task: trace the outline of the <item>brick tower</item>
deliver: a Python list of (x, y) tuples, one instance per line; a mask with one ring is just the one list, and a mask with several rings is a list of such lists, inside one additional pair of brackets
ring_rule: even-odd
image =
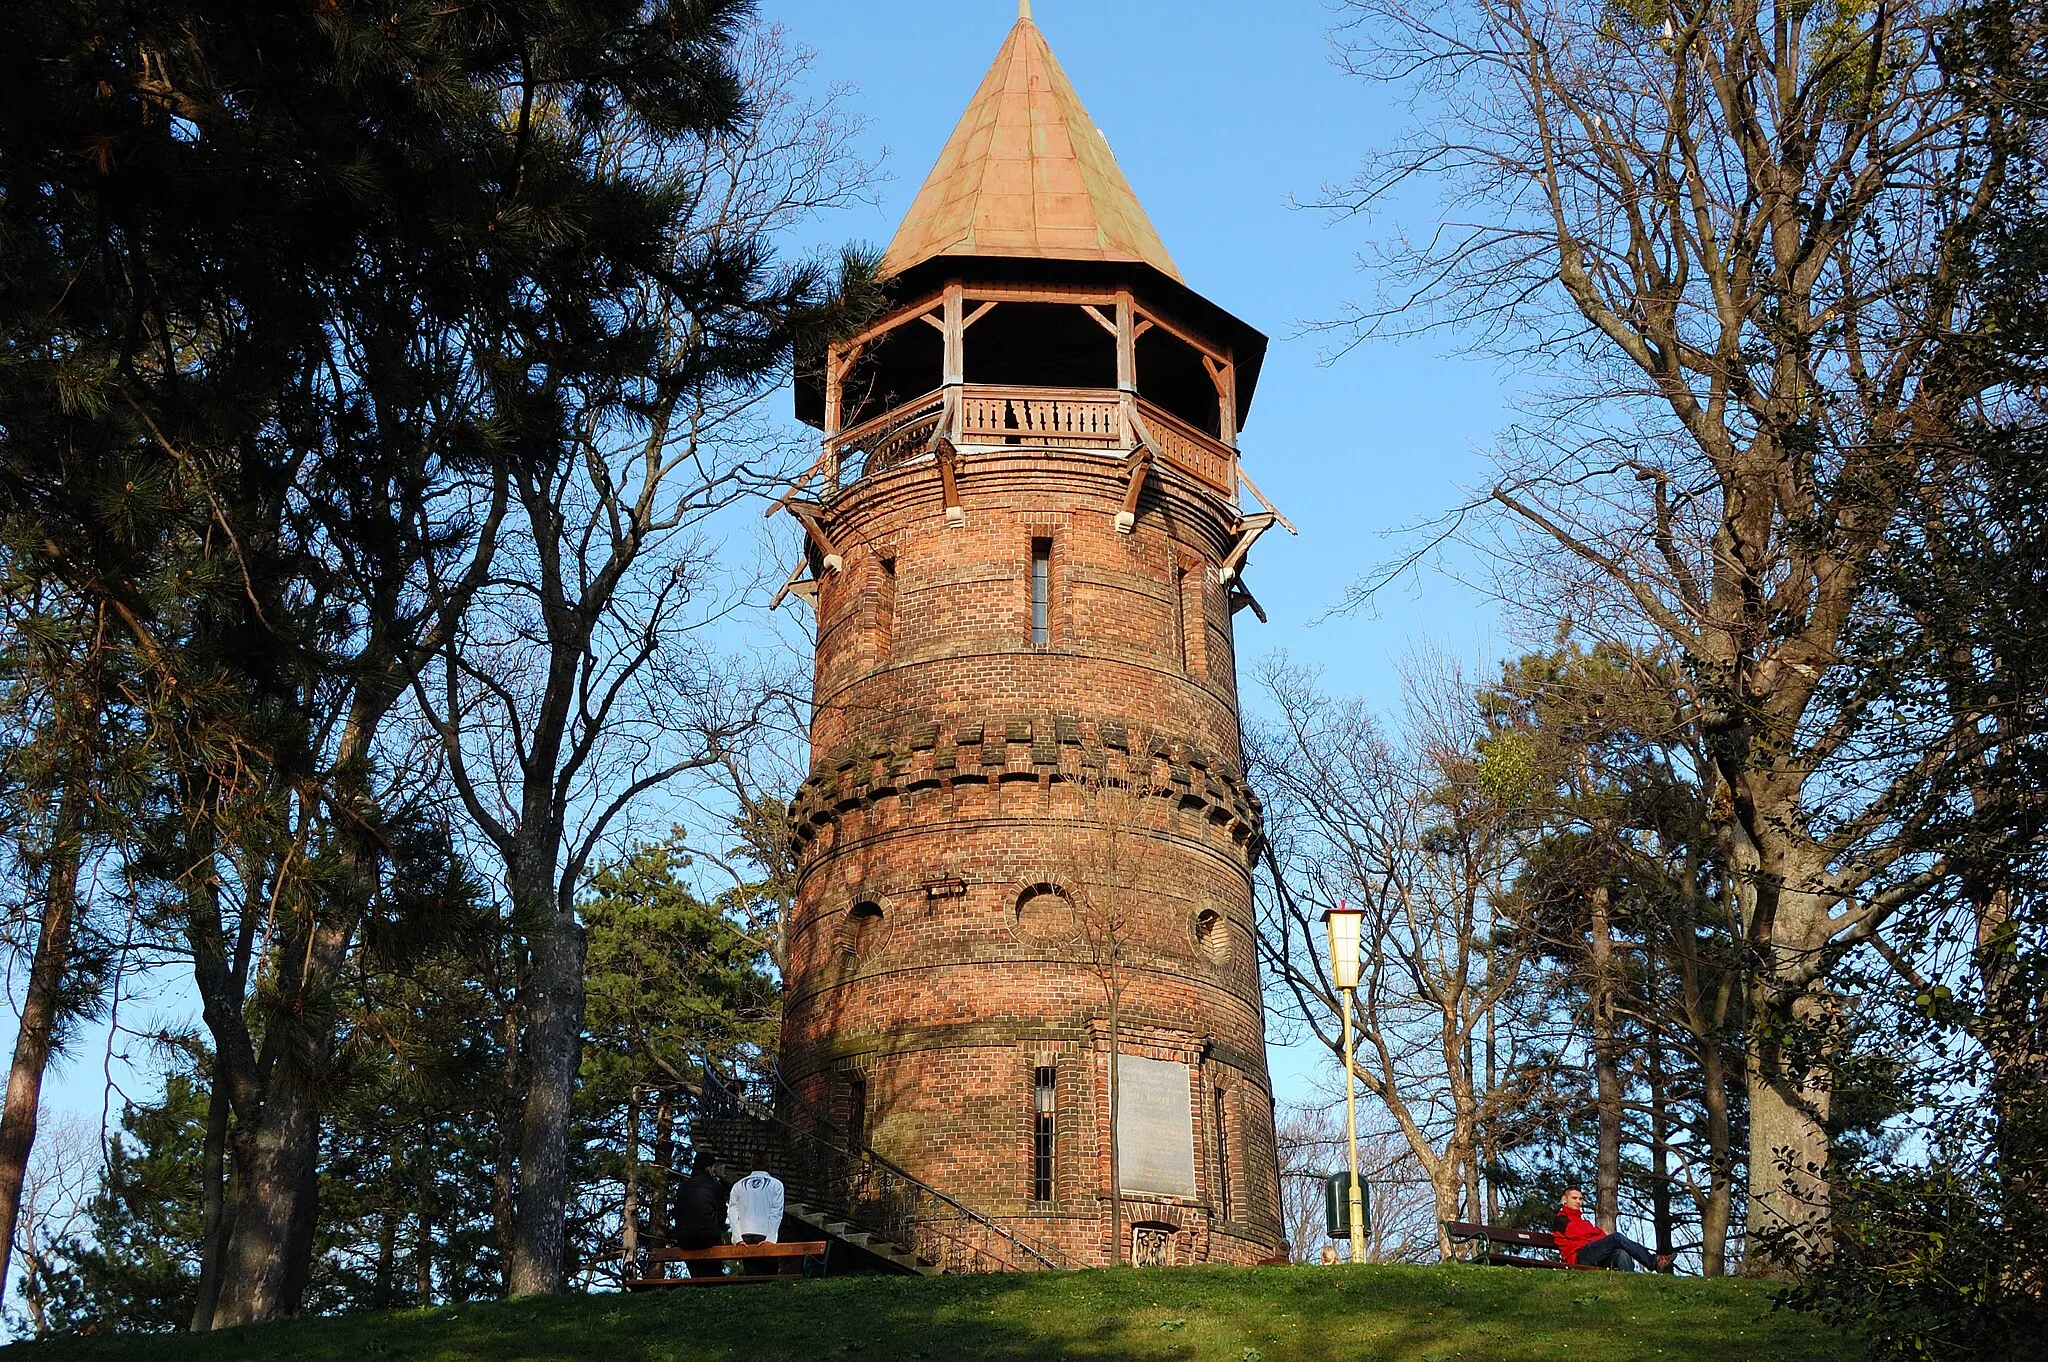
[[(806, 528), (806, 557), (787, 589), (814, 602), (817, 626), (812, 773), (792, 807), (801, 882), (790, 926), (782, 1071), (807, 1108), (958, 1201), (1057, 1248), (1072, 1262), (1257, 1262), (1281, 1250), (1274, 1128), (1252, 920), (1251, 871), (1262, 815), (1242, 781), (1232, 615), (1253, 602), (1240, 580), (1248, 547), (1279, 513), (1239, 510), (1237, 444), (1266, 339), (1186, 285), (1025, 7), (884, 257), (892, 308), (798, 386), (798, 414), (825, 431), (815, 497), (799, 488), (784, 504)], [(1110, 1032), (1116, 1032), (1122, 1213), (1112, 1210)]]

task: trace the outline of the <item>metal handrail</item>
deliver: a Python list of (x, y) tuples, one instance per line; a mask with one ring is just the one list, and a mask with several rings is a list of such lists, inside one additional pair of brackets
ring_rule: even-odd
[[(770, 1121), (855, 1170), (844, 1198), (831, 1209), (856, 1225), (864, 1222), (863, 1209), (891, 1199), (886, 1182), (896, 1181), (916, 1199), (928, 1200), (951, 1214), (943, 1219), (910, 1209), (901, 1228), (884, 1226), (883, 1232), (917, 1253), (920, 1235), (939, 1240), (955, 1249), (954, 1261), (985, 1262), (1013, 1270), (1070, 1270), (1073, 1266), (1057, 1248), (1020, 1233), (920, 1179), (845, 1130), (796, 1091), (773, 1062), (763, 1061), (759, 1069), (778, 1101), (773, 1105), (751, 1101), (742, 1094), (734, 1094), (712, 1065), (705, 1064), (706, 1098), (717, 1101), (717, 1111), (749, 1111)], [(976, 1245), (943, 1227), (947, 1219), (956, 1219), (1017, 1250), (1015, 1254), (1001, 1254)], [(844, 1143), (824, 1137), (816, 1128), (792, 1120), (775, 1108), (786, 1102)], [(882, 1174), (880, 1196), (873, 1184), (876, 1169)]]

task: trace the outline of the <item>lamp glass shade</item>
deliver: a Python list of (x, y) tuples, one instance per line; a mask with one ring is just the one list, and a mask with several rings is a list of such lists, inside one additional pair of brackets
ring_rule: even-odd
[(1359, 976), (1363, 911), (1350, 909), (1341, 903), (1336, 907), (1325, 912), (1324, 919), (1328, 936), (1333, 982), (1340, 990), (1356, 989)]

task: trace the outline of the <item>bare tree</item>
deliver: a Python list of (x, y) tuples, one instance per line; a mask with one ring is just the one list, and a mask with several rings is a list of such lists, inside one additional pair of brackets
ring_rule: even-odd
[(1447, 194), (1443, 221), (1375, 257), (1388, 290), (1339, 324), (1349, 338), (1449, 322), (1482, 343), (1560, 363), (1563, 379), (1536, 420), (1505, 442), (1496, 483), (1438, 528), (1496, 553), (1513, 581), (1503, 595), (1632, 645), (1661, 644), (1688, 659), (1683, 701), (1711, 767), (1714, 817), (1735, 859), (1743, 926), (1755, 963), (1748, 1058), (1751, 1270), (1785, 1270), (1826, 1247), (1833, 994), (1828, 982), (1841, 958), (1948, 871), (1941, 855), (1908, 855), (1908, 834), (1928, 818), (1933, 777), (1990, 741), (1970, 715), (1908, 713), (1888, 703), (1880, 659), (1854, 656), (1848, 633), (1863, 568), (1898, 516), (1903, 479), (1921, 475), (1968, 394), (1939, 381), (1944, 342), (1963, 328), (1964, 228), (1996, 188), (2003, 162), (1936, 59), (1947, 3), (1781, 5), (1743, 0), (1350, 0), (1342, 48), (1356, 73), (1406, 83), (1425, 110), (1421, 131), (1379, 154), (1332, 205), (1363, 212), (1417, 177), (1442, 177)]
[(47, 1307), (54, 1252), (82, 1229), (104, 1162), (100, 1131), (95, 1124), (76, 1113), (62, 1113), (45, 1125), (28, 1163), (13, 1231), (13, 1250), (21, 1268), (18, 1292), (34, 1336), (47, 1333)]
[(487, 854), (502, 866), (512, 919), (529, 946), (519, 1000), (523, 1059), (516, 1216), (506, 1277), (512, 1295), (554, 1291), (562, 1286), (567, 1149), (583, 1010), (583, 939), (574, 900), (593, 855), (628, 824), (637, 800), (687, 771), (721, 770), (727, 750), (753, 723), (762, 692), (707, 639), (714, 625), (740, 606), (745, 586), (722, 583), (707, 525), (719, 512), (783, 479), (802, 456), (764, 412), (799, 336), (830, 323), (829, 277), (816, 261), (776, 267), (774, 241), (801, 217), (862, 195), (868, 171), (850, 149), (857, 126), (838, 108), (838, 91), (811, 100), (799, 89), (810, 56), (766, 26), (747, 34), (735, 56), (753, 114), (730, 133), (664, 140), (622, 121), (599, 129), (591, 155), (615, 173), (671, 186), (679, 218), (667, 262), (629, 302), (632, 328), (650, 339), (644, 371), (550, 394), (578, 415), (570, 444), (498, 460), (477, 499), (502, 518), (490, 582), (471, 597), (445, 646), (412, 674), (414, 696), (443, 747), (452, 785)]
[[(1439, 1222), (1480, 1215), (1479, 1143), (1490, 1096), (1474, 1078), (1473, 1049), (1495, 1007), (1516, 988), (1521, 969), (1520, 949), (1494, 910), (1508, 884), (1516, 841), (1512, 817), (1487, 794), (1477, 768), (1480, 712), (1454, 671), (1410, 670), (1406, 730), (1396, 742), (1361, 702), (1321, 695), (1311, 674), (1282, 660), (1265, 664), (1260, 675), (1279, 717), (1249, 733), (1247, 766), (1267, 798), (1270, 896), (1261, 913), (1261, 949), (1282, 1006), (1341, 1059), (1340, 996), (1328, 978), (1320, 914), (1343, 899), (1363, 908), (1366, 945), (1357, 992), (1356, 1065), (1361, 1085), (1383, 1106), (1431, 1186)], [(1439, 1229), (1438, 1248), (1448, 1258), (1451, 1244)]]
[(29, 960), (17, 1033), (0, 1114), (0, 1286), (5, 1284), (35, 1142), (44, 1076), (66, 1028), (94, 997), (89, 978), (81, 980), (75, 957), (81, 925), (80, 869), (89, 863), (88, 836), (95, 804), (107, 794), (100, 758), (103, 715), (103, 625), (89, 611), (68, 620), (48, 610), (47, 602), (24, 602), (5, 619), (14, 644), (3, 651), (12, 683), (0, 694), (12, 702), (6, 743), (0, 746), (0, 807), (11, 817), (14, 860), (27, 891), (19, 938), (8, 942)]
[(1110, 1193), (1109, 1261), (1123, 1263), (1124, 1190), (1119, 1127), (1123, 992), (1133, 945), (1140, 931), (1140, 846), (1150, 791), (1105, 770), (1098, 777), (1072, 785), (1081, 806), (1053, 875), (1071, 902), (1080, 945), (1103, 996), (1107, 1026), (1106, 1084)]
[[(1381, 1126), (1360, 1130), (1360, 1182), (1370, 1191), (1365, 1262), (1422, 1262), (1438, 1257), (1434, 1193), (1401, 1132)], [(1325, 1177), (1345, 1164), (1347, 1136), (1335, 1102), (1314, 1100), (1283, 1105), (1277, 1129), (1283, 1220), (1295, 1262), (1318, 1262), (1326, 1238)]]

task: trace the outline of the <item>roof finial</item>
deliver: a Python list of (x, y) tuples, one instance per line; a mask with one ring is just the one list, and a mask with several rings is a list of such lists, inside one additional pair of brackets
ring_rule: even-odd
[(1032, 15), (1031, 0), (1019, 0), (1019, 22), (1032, 22)]

